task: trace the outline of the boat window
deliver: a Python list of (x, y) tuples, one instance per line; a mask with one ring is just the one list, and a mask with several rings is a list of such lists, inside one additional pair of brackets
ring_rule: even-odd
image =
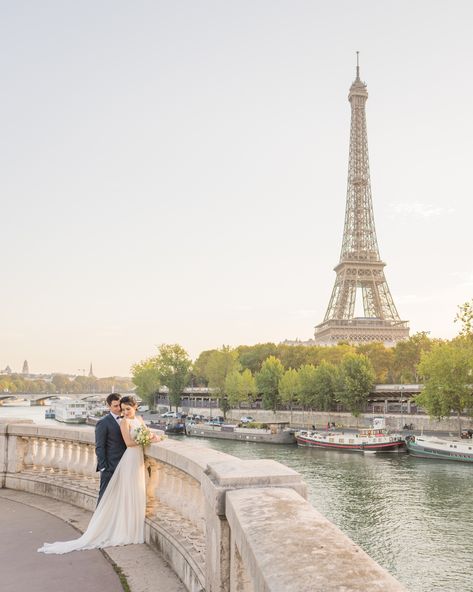
[(348, 443), (349, 442), (351, 444), (355, 443), (354, 442), (354, 439), (349, 439)]

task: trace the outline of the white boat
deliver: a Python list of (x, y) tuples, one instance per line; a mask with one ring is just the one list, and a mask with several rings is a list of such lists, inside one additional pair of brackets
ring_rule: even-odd
[(27, 399), (4, 399), (2, 405), (5, 407), (30, 407), (31, 405), (31, 401)]
[(416, 457), (473, 463), (473, 443), (472, 439), (461, 440), (459, 439), (444, 439), (433, 436), (427, 436), (422, 435), (418, 436), (410, 436), (406, 439), (406, 443), (409, 454)]
[(374, 418), (372, 427), (359, 429), (358, 432), (342, 432), (307, 430), (296, 432), (296, 438), (298, 445), (312, 447), (368, 453), (391, 452), (401, 452), (405, 450), (405, 439), (399, 434), (390, 434), (386, 428), (384, 418)]
[(85, 423), (88, 415), (88, 406), (86, 402), (70, 399), (62, 399), (55, 402), (54, 407), (55, 419), (60, 422), (75, 424)]

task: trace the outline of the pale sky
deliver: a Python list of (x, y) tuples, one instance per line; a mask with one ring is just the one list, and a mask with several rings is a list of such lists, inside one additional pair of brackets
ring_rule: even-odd
[(387, 263), (386, 277), (401, 318), (410, 321), (411, 333), (427, 330), (433, 337), (451, 338), (459, 331), (453, 321), (459, 304), (473, 297), (472, 244), (473, 76), (473, 2), (417, 0), (391, 2), (291, 0), (45, 1), (0, 1), (1, 146), (1, 295), (0, 370), (8, 364), (18, 372), (27, 358), (31, 372), (59, 371), (76, 373), (93, 363), (96, 375), (128, 375), (131, 364), (154, 354), (159, 343), (180, 343), (194, 359), (203, 350), (228, 345), (312, 338), (314, 326), (323, 320), (335, 278), (343, 233), (351, 110), (346, 95), (355, 76), (356, 50), (360, 51), (361, 78), (368, 84), (367, 118), (374, 213), (381, 258)]

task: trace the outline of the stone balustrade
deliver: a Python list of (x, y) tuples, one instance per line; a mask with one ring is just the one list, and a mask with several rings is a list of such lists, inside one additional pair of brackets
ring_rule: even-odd
[[(312, 507), (306, 500), (306, 487), (299, 474), (285, 466), (270, 460), (244, 461), (218, 451), (209, 449), (192, 440), (179, 441), (168, 439), (146, 449), (147, 488), (146, 543), (165, 557), (190, 592), (304, 592), (329, 591), (400, 592), (405, 590), (397, 581)], [(93, 430), (14, 423), (0, 425), (0, 486), (52, 497), (94, 511), (98, 486)]]

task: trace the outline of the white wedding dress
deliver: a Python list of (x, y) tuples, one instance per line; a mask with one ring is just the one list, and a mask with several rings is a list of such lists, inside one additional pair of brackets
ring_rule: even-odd
[[(144, 461), (143, 450), (141, 446), (127, 448), (122, 457), (98, 505), (84, 534), (78, 539), (64, 542), (46, 543), (37, 551), (49, 554), (62, 554), (77, 550), (91, 549), (140, 543), (144, 543), (144, 526), (146, 501)], [(132, 419), (130, 427), (131, 433), (142, 424), (138, 419)]]

